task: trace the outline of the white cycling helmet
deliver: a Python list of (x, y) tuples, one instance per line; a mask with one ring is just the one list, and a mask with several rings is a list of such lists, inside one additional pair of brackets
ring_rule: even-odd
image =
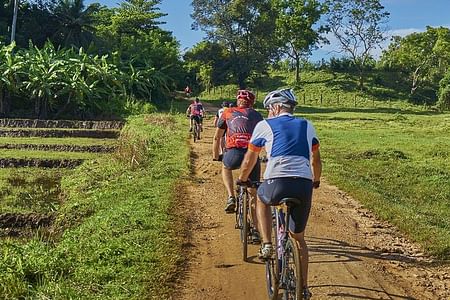
[(263, 102), (264, 108), (268, 108), (272, 105), (276, 103), (287, 104), (291, 106), (294, 106), (298, 104), (298, 103), (292, 89), (287, 88), (289, 89), (282, 89), (273, 91), (268, 94), (265, 98)]

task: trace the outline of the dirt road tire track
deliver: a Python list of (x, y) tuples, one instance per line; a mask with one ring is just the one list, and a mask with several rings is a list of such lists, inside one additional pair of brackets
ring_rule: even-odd
[[(424, 256), (419, 248), (410, 243), (388, 224), (377, 220), (373, 215), (345, 193), (325, 182), (314, 194), (313, 207), (306, 233), (310, 251), (310, 270), (309, 283), (315, 299), (450, 299), (450, 269), (448, 265), (437, 266), (435, 262)], [(185, 249), (189, 257), (186, 271), (173, 298), (185, 300), (202, 299), (267, 299), (265, 280), (264, 267), (255, 257), (258, 247), (251, 245), (249, 249), (250, 263), (244, 263), (241, 258), (239, 239), (239, 232), (234, 229), (234, 216), (224, 214), (224, 208), (226, 196), (220, 174), (221, 164), (211, 160), (211, 152), (213, 132), (212, 120), (205, 120), (205, 128), (202, 139), (196, 143), (191, 142), (192, 152), (192, 177), (186, 188), (182, 208), (187, 219)]]

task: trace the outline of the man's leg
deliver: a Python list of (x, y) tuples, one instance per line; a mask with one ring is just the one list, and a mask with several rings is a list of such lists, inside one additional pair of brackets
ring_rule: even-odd
[(235, 193), (233, 187), (233, 182), (234, 184), (232, 170), (227, 168), (224, 165), (222, 168), (222, 172), (223, 182), (226, 189), (228, 195), (228, 199), (226, 204), (225, 211), (228, 213), (233, 213), (235, 212), (236, 204)]
[(223, 182), (229, 197), (235, 197), (235, 192), (233, 188), (233, 182), (234, 184), (232, 170), (229, 169), (224, 166), (222, 166), (222, 172)]
[(308, 285), (308, 267), (309, 257), (308, 248), (306, 242), (304, 238), (304, 231), (300, 233), (290, 233), (293, 238), (297, 241), (297, 244), (299, 248), (300, 260), (302, 272), (303, 282), (303, 287), (307, 287)]
[[(258, 226), (257, 219), (258, 221), (256, 209), (257, 205), (257, 201), (256, 189), (254, 188), (249, 188), (248, 191), (249, 191), (250, 201), (251, 216), (250, 216), (252, 221), (255, 226)], [(257, 230), (257, 227), (256, 228)]]
[(263, 244), (266, 243), (271, 243), (271, 238), (272, 218), (271, 209), (270, 205), (267, 205), (261, 201), (258, 196), (257, 204), (256, 208), (259, 231), (261, 235)]

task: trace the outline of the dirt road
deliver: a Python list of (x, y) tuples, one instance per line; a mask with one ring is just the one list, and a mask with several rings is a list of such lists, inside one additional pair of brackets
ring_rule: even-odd
[[(314, 299), (450, 299), (450, 267), (443, 265), (439, 266), (421, 253), (420, 249), (406, 240), (389, 224), (379, 221), (356, 201), (335, 187), (325, 182), (314, 194), (313, 207), (306, 233), (310, 249), (310, 278), (309, 283)], [(245, 264), (241, 259), (239, 233), (234, 228), (234, 215), (225, 215), (224, 208), (226, 196), (220, 175), (221, 163), (211, 161), (211, 152), (213, 132), (212, 120), (205, 120), (205, 128), (202, 139), (194, 144), (191, 140), (192, 154), (192, 177), (185, 190), (184, 201), (181, 207), (187, 219), (185, 248), (189, 258), (187, 269), (173, 299), (191, 300), (198, 299), (268, 299), (265, 284), (264, 265), (256, 258), (257, 246), (250, 246), (251, 261)]]

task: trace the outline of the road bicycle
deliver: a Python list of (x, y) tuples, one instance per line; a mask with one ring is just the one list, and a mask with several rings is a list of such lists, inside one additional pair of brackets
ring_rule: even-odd
[[(249, 238), (251, 231), (253, 227), (251, 216), (251, 209), (250, 207), (251, 203), (250, 199), (250, 195), (248, 191), (247, 185), (237, 185), (237, 196), (236, 223), (235, 228), (240, 230), (240, 238), (242, 246), (242, 255), (243, 261), (247, 262), (248, 254), (248, 250)], [(251, 183), (250, 187), (255, 188), (259, 185), (258, 181), (257, 182)]]
[(269, 299), (273, 300), (278, 299), (280, 289), (282, 291), (283, 300), (298, 300), (303, 299), (303, 282), (299, 251), (299, 247), (295, 239), (289, 237), (289, 221), (290, 209), (294, 206), (300, 204), (300, 200), (295, 198), (285, 198), (280, 201), (280, 205), (272, 207), (272, 244), (275, 245), (274, 249), (274, 253), (271, 258), (266, 260), (266, 280)]

